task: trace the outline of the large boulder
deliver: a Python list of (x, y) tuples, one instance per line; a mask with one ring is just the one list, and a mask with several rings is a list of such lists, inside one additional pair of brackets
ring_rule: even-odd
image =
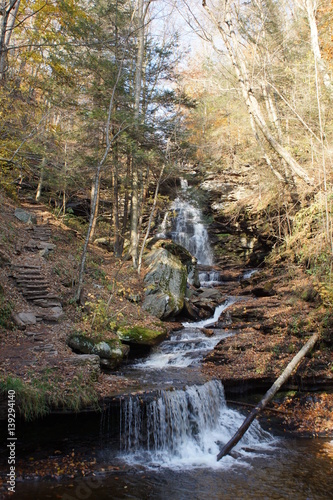
[(148, 264), (148, 271), (144, 279), (145, 285), (145, 297), (143, 307), (147, 311), (161, 319), (165, 319), (176, 315), (181, 312), (184, 306), (184, 301), (187, 285), (188, 277), (190, 274), (195, 282), (197, 276), (196, 267), (196, 261), (186, 249), (170, 240), (160, 240), (152, 246), (151, 250), (146, 258), (146, 264)]
[(145, 327), (135, 326), (127, 328), (123, 327), (119, 327), (117, 330), (117, 334), (120, 340), (125, 343), (130, 345), (131, 347), (134, 345), (139, 345), (146, 346), (150, 348), (158, 344), (165, 339), (167, 332), (165, 328), (163, 331), (153, 330)]
[(67, 343), (76, 353), (99, 355), (101, 366), (106, 366), (110, 369), (116, 368), (122, 361), (124, 357), (128, 355), (129, 351), (129, 346), (124, 345), (117, 339), (105, 339), (101, 337), (95, 338), (78, 333), (76, 334), (72, 334), (68, 339)]

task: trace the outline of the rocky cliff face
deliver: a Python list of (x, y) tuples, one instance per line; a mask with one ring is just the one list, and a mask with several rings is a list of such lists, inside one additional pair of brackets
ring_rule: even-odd
[(261, 263), (274, 244), (269, 226), (263, 222), (261, 213), (257, 210), (251, 210), (260, 195), (257, 174), (249, 164), (242, 167), (238, 167), (236, 171), (228, 169), (220, 173), (207, 173), (198, 187), (206, 196), (205, 211), (213, 220), (209, 228), (211, 243), (214, 247), (215, 258), (216, 264), (224, 266), (229, 263), (234, 266), (247, 264), (255, 266)]

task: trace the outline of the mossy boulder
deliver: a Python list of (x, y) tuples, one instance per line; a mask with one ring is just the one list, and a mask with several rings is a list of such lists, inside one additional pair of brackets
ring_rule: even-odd
[(137, 326), (127, 328), (123, 327), (119, 327), (117, 331), (117, 335), (121, 341), (130, 344), (136, 344), (145, 346), (152, 347), (158, 344), (165, 339), (167, 333), (166, 330), (160, 331), (149, 329), (145, 327)]
[(187, 250), (171, 241), (165, 240), (156, 243), (152, 248), (146, 259), (146, 264), (148, 264), (148, 271), (144, 279), (145, 285), (145, 299), (143, 304), (143, 308), (160, 319), (165, 319), (171, 316), (176, 316), (184, 308), (184, 300), (187, 284), (189, 265), (194, 260)]
[[(129, 351), (129, 346), (123, 344), (117, 339), (106, 339), (101, 336), (97, 338), (90, 337), (79, 333), (75, 334), (72, 334), (68, 339), (67, 343), (74, 351), (83, 354), (91, 354), (98, 355), (101, 360), (101, 366), (107, 365), (108, 368), (113, 369), (117, 367), (122, 361), (124, 357), (128, 355)], [(102, 360), (107, 360), (107, 363), (106, 363)]]

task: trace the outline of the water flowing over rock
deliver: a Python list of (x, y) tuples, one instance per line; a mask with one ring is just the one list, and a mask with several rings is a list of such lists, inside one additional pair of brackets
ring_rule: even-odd
[[(204, 466), (218, 466), (214, 455), (219, 448), (219, 442), (226, 442), (243, 418), (241, 414), (227, 408), (222, 383), (216, 380), (212, 380), (202, 385), (194, 385), (183, 390), (167, 391), (163, 390), (147, 395), (136, 395), (125, 398), (121, 403), (121, 444), (122, 450), (128, 460), (137, 461), (170, 467)], [(261, 430), (259, 424), (256, 423), (237, 450), (241, 451), (241, 445), (263, 447), (272, 441), (271, 436)]]
[(161, 229), (160, 236), (170, 236), (174, 241), (188, 250), (197, 260), (198, 264), (207, 265), (212, 265), (213, 261), (213, 253), (209, 241), (208, 233), (202, 219), (202, 212), (193, 199), (189, 200), (189, 194), (187, 180), (181, 179), (182, 193), (171, 203), (170, 211), (166, 213), (160, 229)]

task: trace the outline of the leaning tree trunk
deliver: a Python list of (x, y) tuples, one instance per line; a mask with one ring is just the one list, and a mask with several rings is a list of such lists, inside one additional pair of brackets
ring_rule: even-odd
[(248, 429), (255, 418), (266, 406), (276, 393), (287, 380), (303, 358), (314, 346), (319, 338), (319, 334), (317, 331), (309, 340), (291, 361), (283, 372), (270, 389), (266, 393), (264, 397), (256, 407), (251, 412), (240, 427), (235, 434), (221, 450), (217, 456), (217, 461), (218, 461), (230, 452), (233, 447), (237, 444)]
[(249, 113), (264, 137), (273, 150), (285, 161), (291, 172), (299, 177), (308, 184), (313, 184), (313, 180), (309, 178), (305, 170), (301, 167), (287, 150), (275, 139), (268, 126), (262, 113), (258, 102), (251, 87), (245, 59), (240, 47), (241, 43), (236, 34), (236, 31), (233, 25), (231, 10), (229, 4), (229, 0), (225, 0), (225, 9), (223, 21), (219, 21), (214, 15), (210, 9), (206, 6), (205, 7), (211, 19), (217, 28), (222, 37), (224, 43), (226, 47), (237, 77), (242, 93), (245, 102)]

